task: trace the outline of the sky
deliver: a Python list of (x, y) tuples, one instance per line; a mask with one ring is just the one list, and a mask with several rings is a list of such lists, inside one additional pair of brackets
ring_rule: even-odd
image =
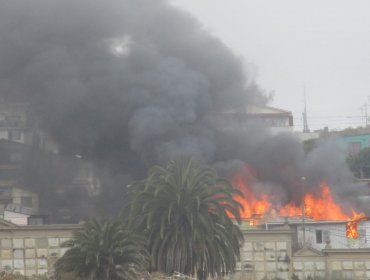
[(350, 127), (365, 126), (366, 109), (370, 115), (370, 1), (364, 0), (327, 0), (323, 1), (313, 0), (307, 1), (295, 0), (170, 0), (170, 3), (187, 11), (200, 21), (206, 30), (221, 40), (243, 61), (246, 71), (254, 75), (259, 85), (267, 92), (273, 92), (273, 100), (269, 105), (293, 112), (295, 130), (303, 130), (302, 113), (304, 109), (305, 91), (309, 129), (314, 130), (321, 129), (326, 126), (331, 130), (338, 130)]

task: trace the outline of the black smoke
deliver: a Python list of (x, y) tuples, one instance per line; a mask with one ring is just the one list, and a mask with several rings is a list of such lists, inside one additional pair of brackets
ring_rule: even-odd
[(247, 105), (266, 104), (267, 98), (264, 93), (244, 69), (239, 59), (218, 39), (208, 34), (194, 18), (163, 0), (148, 1), (142, 0), (110, 0), (106, 1), (88, 0), (18, 0), (0, 1), (0, 92), (4, 98), (22, 100), (28, 104), (34, 120), (58, 145), (60, 154), (73, 156), (77, 155), (93, 163), (103, 182), (103, 192), (98, 202), (113, 212), (119, 207), (126, 183), (144, 176), (148, 168), (154, 164), (163, 164), (172, 159), (187, 157), (197, 158), (215, 166), (222, 172), (232, 162), (249, 162), (258, 171), (259, 179), (271, 187), (271, 191), (277, 193), (285, 200), (298, 199), (294, 192), (299, 186), (301, 176), (337, 178), (335, 174), (342, 174), (346, 180), (337, 182), (341, 187), (351, 180), (345, 166), (322, 169), (322, 164), (332, 166), (331, 161), (338, 160), (331, 151), (322, 158), (320, 154), (312, 154), (307, 162), (300, 141), (288, 135), (273, 136), (261, 124), (245, 121), (229, 116), (245, 112)]

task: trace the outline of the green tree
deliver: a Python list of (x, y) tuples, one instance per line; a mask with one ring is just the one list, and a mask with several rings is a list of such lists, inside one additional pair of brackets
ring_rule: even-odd
[(355, 177), (360, 178), (366, 177), (366, 178), (370, 177), (370, 148), (367, 148), (362, 150), (356, 155), (351, 155), (347, 158), (347, 162), (349, 166), (350, 170), (351, 170)]
[(303, 141), (303, 148), (306, 155), (311, 152), (311, 151), (317, 147), (318, 143), (318, 139), (311, 139)]
[(215, 170), (190, 160), (181, 162), (172, 162), (166, 167), (155, 166), (150, 169), (148, 177), (144, 180), (133, 183), (129, 188), (130, 208), (125, 210), (130, 211), (130, 221), (138, 230), (147, 232), (151, 257), (151, 270), (160, 271), (171, 274), (176, 272), (197, 277), (203, 279), (209, 276), (217, 276), (227, 274), (233, 271), (240, 256), (240, 247), (243, 237), (241, 230), (235, 222), (240, 222), (240, 211), (241, 205), (234, 199), (235, 195), (242, 195), (231, 184), (228, 180), (218, 177)]
[(147, 250), (145, 238), (125, 228), (121, 223), (114, 221), (107, 221), (102, 224), (94, 220), (84, 223), (82, 228), (74, 232), (72, 239), (67, 241), (62, 245), (69, 248), (63, 256), (56, 262), (55, 267), (56, 273), (59, 277), (65, 272), (72, 272), (76, 275), (91, 280), (107, 280), (130, 279), (135, 279), (137, 274), (145, 269), (148, 262), (149, 256)]

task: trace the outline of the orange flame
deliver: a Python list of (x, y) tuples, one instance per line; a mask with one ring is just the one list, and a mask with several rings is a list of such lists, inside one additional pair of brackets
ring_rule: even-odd
[(236, 199), (241, 205), (242, 203), (243, 208), (240, 213), (242, 218), (249, 218), (253, 216), (251, 215), (262, 215), (266, 213), (266, 212), (270, 207), (271, 206), (268, 200), (267, 195), (262, 195), (258, 200), (255, 196), (249, 189), (245, 183), (240, 179), (233, 183), (242, 191), (242, 192), (244, 196), (243, 198), (239, 196), (235, 197), (235, 201)]
[(255, 195), (249, 187), (250, 184), (254, 184), (256, 174), (250, 166), (246, 166), (246, 170), (242, 171), (248, 175), (238, 174), (233, 178), (233, 184), (244, 194), (244, 198), (237, 196), (235, 198), (243, 207), (240, 214), (242, 218), (249, 219), (251, 225), (257, 225), (260, 218), (275, 212), (281, 216), (298, 217), (303, 215), (308, 218), (315, 220), (347, 220), (347, 229), (346, 234), (347, 238), (358, 238), (357, 227), (357, 223), (361, 220), (365, 219), (364, 213), (357, 213), (352, 208), (352, 217), (346, 214), (340, 205), (336, 203), (331, 194), (330, 188), (326, 182), (322, 181), (319, 187), (319, 191), (315, 193), (306, 193), (304, 196), (304, 206), (297, 206), (295, 203), (291, 202), (279, 207), (274, 206), (270, 201), (268, 195), (266, 194)]
[(247, 179), (237, 176), (233, 179), (233, 184), (238, 187), (239, 190), (243, 193), (244, 197), (236, 196), (235, 199), (237, 201), (243, 206), (243, 208), (240, 213), (241, 218), (251, 218), (254, 216), (262, 216), (270, 209), (271, 205), (266, 194), (262, 194), (258, 199), (249, 188), (247, 184)]
[(358, 238), (358, 234), (357, 225), (359, 221), (367, 219), (366, 218), (364, 214), (365, 213), (357, 213), (353, 211), (353, 216), (351, 220), (346, 224), (346, 234), (347, 238), (355, 239)]

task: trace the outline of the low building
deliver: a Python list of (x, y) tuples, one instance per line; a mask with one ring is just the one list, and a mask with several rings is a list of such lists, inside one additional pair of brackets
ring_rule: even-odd
[[(81, 208), (80, 203), (76, 198), (78, 193), (82, 199), (99, 195), (100, 191), (100, 181), (96, 175), (93, 164), (77, 155), (75, 156), (55, 154), (50, 152), (46, 152), (33, 146), (4, 139), (0, 139), (0, 207), (5, 208), (11, 204), (30, 209), (35, 212), (39, 211), (42, 207), (44, 212), (48, 211), (51, 221), (65, 223), (71, 223), (76, 222), (81, 218), (71, 214), (77, 207)], [(76, 194), (75, 201), (69, 197), (71, 193)], [(49, 195), (44, 195), (46, 191)]]
[(241, 128), (250, 122), (258, 122), (259, 125), (269, 128), (272, 134), (276, 134), (284, 132), (293, 133), (294, 125), (292, 112), (267, 106), (250, 106), (241, 111), (231, 110), (223, 112), (222, 116), (227, 120), (232, 120), (234, 124), (235, 122), (239, 124)]
[(349, 155), (357, 155), (362, 149), (369, 148), (370, 146), (370, 133), (363, 133), (365, 132), (353, 135), (345, 135), (341, 137), (342, 140), (346, 146)]
[(81, 227), (78, 225), (35, 225), (19, 226), (0, 219), (0, 271), (18, 273), (27, 276), (53, 274), (53, 265), (58, 258), (63, 255), (66, 249), (60, 247), (63, 242), (71, 238), (73, 231)]
[(6, 101), (2, 98), (0, 98), (0, 139), (4, 139), (16, 142), (23, 143), (30, 143), (32, 137), (28, 134), (29, 130), (27, 126), (27, 115), (26, 117), (27, 108), (26, 104), (21, 102), (12, 102)]
[(46, 224), (47, 222), (47, 215), (40, 212), (40, 211), (17, 204), (7, 204), (3, 212), (3, 219), (17, 225), (37, 225)]
[[(241, 248), (241, 258), (231, 279), (256, 280), (265, 280), (288, 279), (296, 280), (313, 279), (370, 279), (370, 247), (339, 246), (340, 243), (326, 243), (323, 249), (313, 248), (312, 244), (306, 243), (300, 247), (295, 247), (299, 229), (294, 223), (285, 222), (279, 225), (276, 223), (267, 225), (251, 226), (247, 222), (240, 225), (244, 235), (244, 242)], [(52, 276), (54, 272), (53, 266), (57, 259), (65, 253), (66, 249), (61, 247), (61, 244), (71, 238), (73, 231), (79, 229), (81, 225), (32, 225), (20, 226), (0, 219), (0, 271), (19, 273), (26, 276), (41, 275), (45, 274)], [(335, 225), (329, 222), (326, 226), (332, 231), (336, 233)], [(313, 228), (323, 228), (326, 223), (311, 224)]]
[[(300, 280), (309, 279), (370, 279), (370, 247), (367, 242), (363, 243), (365, 237), (361, 235), (360, 239), (351, 239), (346, 237), (346, 221), (334, 222), (330, 221), (312, 222), (305, 225), (307, 242), (303, 242), (302, 225), (287, 221), (271, 223), (254, 227), (242, 225), (245, 240), (241, 250), (241, 260), (233, 277), (237, 279), (259, 280), (288, 279)], [(369, 221), (362, 221), (358, 227), (367, 231)]]
[(292, 237), (295, 233), (288, 227), (276, 228), (272, 230), (267, 230), (263, 228), (255, 228), (244, 225), (242, 227), (245, 240), (241, 249), (241, 259), (236, 272), (233, 278), (240, 279), (291, 279), (292, 271), (291, 267), (292, 251)]
[[(289, 226), (295, 233), (293, 237), (294, 239), (293, 245), (294, 249), (306, 246), (320, 251), (326, 248), (329, 244), (331, 248), (339, 249), (358, 248), (370, 248), (370, 221), (366, 220), (362, 220), (355, 224), (357, 234), (356, 238), (349, 238), (347, 235), (348, 227), (347, 225), (348, 221), (339, 220), (339, 221), (334, 220), (326, 221), (316, 221), (307, 218), (303, 221), (302, 219), (288, 219)], [(272, 229), (282, 226), (285, 222), (283, 221), (275, 221), (266, 223), (265, 227)]]
[(25, 164), (29, 159), (32, 152), (32, 146), (22, 143), (1, 139), (0, 140), (0, 205), (5, 207), (9, 204), (17, 204), (37, 210), (39, 209), (39, 198), (37, 194), (29, 190), (28, 186), (25, 186), (22, 181)]
[(267, 106), (254, 106), (247, 108), (246, 114), (248, 119), (255, 119), (260, 121), (270, 128), (274, 134), (282, 132), (293, 132), (293, 127), (294, 125), (292, 112), (281, 109), (271, 107)]

